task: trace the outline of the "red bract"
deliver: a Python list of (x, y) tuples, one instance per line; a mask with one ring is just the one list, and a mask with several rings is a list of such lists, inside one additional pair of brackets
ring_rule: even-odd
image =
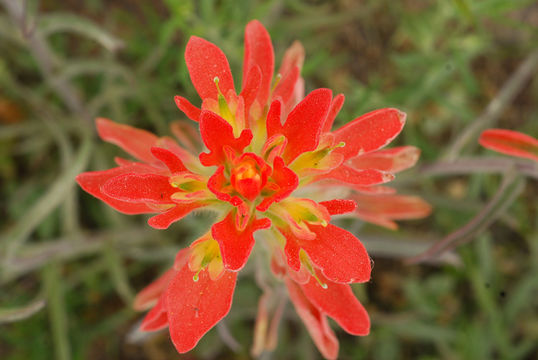
[(527, 158), (538, 162), (538, 139), (532, 137), (523, 133), (515, 131), (502, 129), (489, 129), (482, 132), (479, 141), (481, 145), (489, 149), (505, 154), (513, 156)]
[(418, 196), (410, 196), (391, 194), (366, 194), (356, 193), (351, 196), (359, 204), (353, 215), (363, 220), (395, 230), (398, 226), (394, 220), (402, 220), (419, 219), (428, 216), (431, 211), (431, 206)]
[[(154, 228), (165, 229), (194, 210), (207, 210), (216, 213), (217, 219), (208, 232), (179, 253), (173, 268), (139, 294), (135, 302), (137, 309), (153, 307), (142, 323), (142, 329), (149, 331), (169, 326), (172, 341), (180, 353), (191, 350), (203, 335), (228, 313), (231, 305), (237, 273), (247, 262), (256, 240), (267, 242), (266, 249), (271, 249), (272, 270), (288, 287), (291, 299), (322, 354), (328, 358), (336, 358), (338, 351), (338, 343), (325, 317), (332, 317), (345, 331), (355, 335), (368, 335), (370, 324), (367, 312), (352, 294), (349, 284), (369, 281), (372, 263), (363, 245), (353, 234), (330, 223), (332, 216), (344, 214), (366, 218), (383, 225), (392, 224), (392, 219), (409, 218), (409, 207), (415, 216), (425, 215), (424, 205), (418, 201), (401, 197), (377, 197), (377, 202), (367, 196), (390, 193), (392, 189), (376, 186), (393, 179), (394, 173), (412, 166), (418, 158), (418, 149), (411, 147), (382, 149), (398, 135), (405, 123), (405, 114), (395, 109), (381, 109), (362, 116), (331, 132), (334, 120), (344, 101), (344, 95), (333, 96), (329, 89), (317, 89), (304, 97), (304, 85), (299, 73), (305, 56), (302, 46), (297, 42), (287, 51), (275, 81), (273, 49), (268, 33), (258, 21), (251, 21), (246, 29), (242, 88), (238, 93), (225, 55), (218, 47), (201, 38), (192, 37), (187, 46), (185, 57), (191, 79), (202, 100), (201, 109), (178, 95), (175, 100), (178, 107), (191, 119), (198, 122), (201, 138), (195, 142), (187, 127), (175, 123), (171, 129), (183, 146), (168, 137), (160, 138), (148, 132), (102, 119), (97, 120), (98, 132), (103, 139), (121, 147), (137, 160), (117, 159), (118, 168), (80, 174), (76, 179), (83, 189), (120, 211), (129, 214), (154, 213), (147, 223)], [(338, 199), (326, 199), (332, 191)]]

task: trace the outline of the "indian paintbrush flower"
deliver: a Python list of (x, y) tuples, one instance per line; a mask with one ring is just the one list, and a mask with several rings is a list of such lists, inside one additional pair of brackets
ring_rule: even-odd
[(332, 132), (333, 122), (344, 101), (344, 95), (333, 96), (330, 89), (316, 89), (304, 97), (304, 87), (300, 72), (304, 56), (303, 46), (296, 42), (286, 53), (277, 76), (274, 76), (274, 56), (270, 37), (260, 22), (252, 21), (246, 26), (242, 90), (237, 94), (227, 59), (218, 47), (198, 37), (192, 37), (187, 44), (185, 57), (191, 80), (202, 100), (201, 109), (179, 95), (175, 98), (176, 104), (190, 119), (198, 123), (204, 150), (197, 156), (194, 150), (200, 145), (176, 123), (173, 128), (182, 145), (168, 137), (158, 137), (146, 131), (103, 119), (97, 119), (97, 130), (102, 139), (119, 146), (137, 160), (116, 159), (118, 166), (108, 170), (82, 173), (76, 179), (83, 189), (119, 211), (128, 214), (155, 213), (147, 222), (156, 229), (165, 229), (194, 210), (208, 210), (215, 213), (217, 220), (205, 234), (177, 254), (173, 267), (138, 295), (134, 305), (138, 309), (151, 308), (141, 326), (146, 332), (168, 326), (174, 346), (181, 353), (191, 350), (204, 335), (230, 311), (238, 271), (247, 263), (256, 239), (265, 243), (273, 273), (286, 284), (290, 298), (317, 346), (326, 358), (336, 358), (338, 351), (338, 342), (327, 321), (328, 315), (350, 334), (367, 336), (370, 326), (369, 315), (353, 294), (349, 284), (365, 282), (370, 279), (371, 261), (362, 243), (350, 232), (331, 224), (331, 217), (342, 214), (369, 217), (384, 225), (393, 226), (392, 219), (405, 218), (405, 206), (418, 207), (421, 217), (430, 210), (420, 199), (393, 198), (400, 204), (400, 214), (383, 216), (382, 206), (369, 213), (361, 208), (363, 199), (390, 201), (393, 189), (378, 185), (393, 180), (394, 173), (412, 166), (418, 158), (418, 149), (408, 146), (380, 151), (399, 134), (405, 122), (405, 113), (390, 107), (365, 114)]

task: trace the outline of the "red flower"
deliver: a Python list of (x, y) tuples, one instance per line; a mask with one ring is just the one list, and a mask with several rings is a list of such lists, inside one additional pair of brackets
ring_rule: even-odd
[(284, 279), (294, 305), (323, 355), (329, 358), (337, 357), (338, 343), (325, 317), (332, 317), (345, 331), (357, 335), (368, 335), (370, 325), (367, 313), (352, 293), (348, 284), (369, 281), (371, 268), (370, 260), (364, 247), (354, 235), (330, 223), (332, 215), (354, 212), (355, 200), (322, 199), (332, 193), (342, 198), (353, 192), (386, 192), (383, 187), (372, 187), (392, 180), (393, 173), (413, 165), (418, 157), (418, 150), (411, 147), (380, 150), (399, 134), (405, 122), (405, 114), (395, 109), (381, 109), (362, 116), (331, 132), (333, 122), (343, 103), (344, 95), (332, 96), (330, 89), (316, 89), (303, 98), (303, 85), (299, 73), (304, 54), (301, 46), (296, 42), (286, 53), (276, 81), (273, 76), (274, 58), (269, 35), (257, 20), (246, 25), (243, 89), (237, 95), (226, 57), (219, 48), (203, 39), (191, 37), (185, 55), (192, 82), (203, 101), (200, 109), (178, 95), (175, 100), (178, 106), (189, 118), (198, 122), (202, 141), (206, 150), (197, 157), (193, 152), (197, 147), (176, 123), (173, 128), (184, 148), (168, 137), (159, 138), (148, 132), (102, 119), (97, 120), (98, 132), (103, 139), (121, 147), (138, 161), (117, 159), (118, 167), (109, 170), (83, 173), (76, 178), (83, 189), (120, 211), (128, 214), (157, 213), (147, 221), (153, 228), (164, 229), (196, 208), (216, 212), (218, 220), (206, 234), (178, 254), (173, 268), (139, 294), (135, 302), (135, 308), (153, 307), (143, 321), (142, 329), (150, 331), (169, 326), (172, 341), (180, 353), (191, 350), (202, 336), (227, 314), (230, 309), (238, 271), (245, 266), (255, 242), (254, 233), (271, 249), (275, 274)]
[(513, 156), (527, 158), (538, 161), (538, 139), (532, 137), (520, 132), (502, 129), (490, 129), (483, 131), (479, 139), (479, 143), (483, 146), (489, 149), (505, 154)]

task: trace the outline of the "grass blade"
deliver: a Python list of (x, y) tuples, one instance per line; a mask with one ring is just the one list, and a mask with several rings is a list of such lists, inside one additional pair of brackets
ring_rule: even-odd
[(69, 193), (68, 189), (75, 185), (74, 179), (76, 175), (83, 171), (90, 156), (93, 143), (89, 135), (85, 135), (83, 142), (78, 153), (75, 157), (71, 164), (58, 178), (50, 187), (46, 193), (28, 210), (24, 218), (19, 220), (3, 238), (1, 242), (4, 257), (3, 262), (6, 263), (14, 256), (19, 248), (27, 238), (34, 230), (65, 198)]
[(30, 317), (40, 311), (45, 305), (45, 300), (38, 297), (37, 299), (24, 306), (13, 308), (8, 308), (0, 309), (0, 324), (14, 322), (18, 321), (23, 320)]
[(42, 276), (46, 294), (48, 301), (48, 306), (50, 322), (56, 355), (56, 359), (61, 360), (69, 360), (71, 357), (70, 353), (71, 353), (68, 334), (67, 315), (65, 307), (63, 295), (64, 293), (63, 284), (60, 278), (60, 266), (57, 264), (52, 264), (43, 269)]

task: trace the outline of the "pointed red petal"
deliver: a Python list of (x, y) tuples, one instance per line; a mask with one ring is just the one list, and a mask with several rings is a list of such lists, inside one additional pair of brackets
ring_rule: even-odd
[(256, 219), (250, 222), (242, 232), (236, 228), (235, 215), (233, 210), (223, 220), (213, 225), (212, 230), (213, 237), (219, 244), (224, 265), (227, 270), (237, 271), (243, 268), (247, 261), (254, 243), (253, 233), (260, 229), (266, 228), (270, 226), (270, 222), (267, 218), (261, 219)]
[(324, 124), (322, 132), (330, 132), (333, 125), (335, 119), (337, 115), (341, 109), (343, 105), (345, 100), (345, 96), (343, 94), (339, 94), (332, 100), (331, 104), (327, 118)]
[(325, 179), (317, 184), (322, 188), (332, 188), (336, 186), (340, 186), (352, 189), (357, 191), (361, 193), (370, 194), (392, 194), (396, 193), (396, 189), (386, 186), (377, 185), (373, 186), (366, 186), (349, 184), (343, 183), (337, 180), (331, 179)]
[[(163, 293), (159, 298), (155, 306), (147, 313), (142, 322), (140, 328), (143, 331), (156, 331), (166, 327), (168, 324), (167, 311), (166, 304), (166, 297)], [(175, 275), (175, 272), (172, 273)]]
[(171, 281), (166, 292), (166, 300), (168, 311), (168, 320), (171, 339), (179, 353), (184, 353), (194, 348), (203, 335), (219, 322), (230, 311), (236, 280), (237, 273), (225, 271), (219, 279), (214, 281), (210, 279), (208, 271), (201, 271), (197, 282), (193, 280), (194, 274), (186, 264)]
[(348, 213), (353, 211), (356, 209), (357, 205), (355, 201), (346, 199), (336, 199), (322, 202), (319, 203), (326, 208), (330, 215), (338, 215)]
[[(192, 125), (182, 121), (175, 121), (170, 124), (170, 129), (175, 137), (186, 150), (191, 153), (199, 153), (199, 149), (202, 149), (202, 144), (198, 129), (193, 126)], [(198, 122), (199, 115), (197, 119)]]
[(200, 132), (203, 140), (210, 152), (200, 154), (199, 158), (202, 164), (206, 166), (221, 165), (225, 160), (224, 145), (239, 153), (247, 146), (249, 145), (252, 138), (252, 132), (248, 129), (243, 130), (238, 138), (234, 137), (232, 126), (219, 116), (212, 112), (203, 110), (200, 119)]
[(354, 194), (353, 197), (357, 202), (359, 204), (357, 208), (358, 211), (363, 211), (363, 209), (369, 212), (376, 213), (398, 220), (405, 219), (415, 219), (424, 217), (430, 214), (432, 209), (430, 205), (421, 198), (417, 196), (397, 195), (372, 195)]
[(244, 100), (246, 113), (246, 117), (248, 120), (248, 112), (252, 104), (258, 95), (261, 84), (262, 78), (262, 74), (259, 66), (254, 64), (250, 69), (246, 77), (243, 88), (240, 95)]
[(424, 218), (430, 214), (432, 209), (429, 204), (419, 197), (414, 196), (396, 195), (376, 195), (354, 194), (353, 199), (357, 201), (358, 206), (355, 215), (359, 218), (372, 223), (390, 228), (391, 229), (397, 229), (397, 224), (392, 220), (403, 220)]
[[(162, 148), (170, 151), (174, 154), (183, 162), (187, 163), (191, 163), (198, 160), (194, 156), (182, 147), (178, 145), (177, 141), (170, 137), (166, 136), (160, 138), (158, 142), (156, 143), (156, 147)], [(199, 140), (195, 138), (194, 140)]]
[(287, 259), (288, 265), (293, 271), (299, 271), (301, 264), (299, 254), (300, 248), (305, 251), (313, 263), (321, 269), (322, 273), (332, 281), (340, 283), (363, 282), (370, 280), (371, 267), (370, 259), (362, 243), (352, 234), (336, 226), (330, 224), (325, 227), (318, 225), (309, 225), (310, 230), (317, 236), (313, 239), (300, 239), (287, 229), (283, 228), (278, 228), (287, 240), (284, 248)]
[(358, 192), (360, 193), (372, 195), (378, 195), (383, 194), (387, 195), (390, 194), (394, 194), (396, 193), (396, 189), (391, 187), (385, 186), (353, 186), (352, 188)]
[(171, 173), (175, 173), (180, 172), (188, 170), (187, 169), (182, 162), (179, 157), (169, 150), (157, 147), (152, 147), (151, 152), (155, 158), (161, 161), (167, 166)]
[(123, 167), (128, 166), (134, 164), (142, 164), (140, 165), (151, 167), (151, 166), (146, 164), (140, 163), (135, 162), (137, 161), (131, 161), (133, 160), (126, 159), (119, 157), (114, 157), (114, 161), (118, 166)]
[(280, 100), (276, 98), (271, 104), (267, 116), (266, 124), (267, 134), (268, 139), (275, 135), (275, 134), (282, 133), (283, 129), (281, 121), (281, 114), (282, 104)]
[(502, 129), (489, 129), (482, 132), (479, 141), (481, 145), (489, 149), (508, 155), (532, 159), (533, 160), (538, 161), (538, 139), (532, 137), (520, 132)]
[(305, 266), (301, 266), (299, 270), (297, 271), (294, 270), (289, 267), (288, 266), (288, 270), (287, 274), (295, 283), (300, 284), (304, 284), (306, 283), (310, 280), (311, 276), (310, 272), (307, 270)]
[(190, 248), (185, 248), (177, 252), (174, 266), (165, 272), (159, 277), (139, 292), (136, 296), (133, 303), (133, 310), (143, 310), (149, 307), (154, 306), (157, 301), (165, 291), (169, 283), (175, 275), (177, 270), (178, 270), (186, 264), (189, 258), (190, 252)]
[(258, 20), (253, 20), (247, 24), (245, 31), (245, 53), (243, 67), (243, 72), (244, 76), (243, 83), (243, 88), (245, 87), (247, 76), (251, 68), (257, 65), (261, 71), (261, 81), (257, 99), (262, 107), (266, 105), (269, 97), (274, 69), (274, 54), (270, 36), (262, 24)]
[(318, 308), (313, 305), (303, 293), (302, 289), (292, 281), (288, 279), (286, 282), (290, 298), (294, 306), (296, 311), (305, 325), (316, 346), (324, 357), (327, 359), (336, 359), (338, 355), (339, 345), (337, 338), (329, 325), (326, 317)]
[(217, 76), (219, 80), (218, 86), (223, 94), (227, 94), (229, 90), (235, 91), (232, 74), (225, 54), (215, 45), (199, 37), (192, 36), (187, 45), (185, 53), (185, 59), (191, 80), (198, 93), (202, 99), (210, 98), (214, 99), (218, 99), (218, 91), (215, 82)]
[(133, 303), (133, 308), (136, 310), (143, 310), (151, 306), (160, 296), (165, 290), (175, 273), (174, 269), (171, 268), (164, 273), (158, 278), (151, 283), (139, 292), (136, 296)]
[(275, 249), (272, 254), (271, 257), (270, 267), (273, 274), (276, 278), (282, 279), (286, 276), (287, 270), (283, 252), (279, 249)]
[(283, 158), (288, 164), (293, 161), (296, 157), (304, 152), (314, 150), (318, 145), (322, 127), (327, 115), (330, 105), (332, 97), (332, 92), (328, 89), (316, 89), (309, 94), (290, 112), (282, 129), (282, 134), (285, 135), (288, 141)]
[(380, 216), (377, 214), (372, 214), (367, 212), (365, 213), (361, 212), (357, 212), (356, 217), (366, 222), (373, 224), (392, 230), (396, 230), (398, 229), (398, 225), (396, 222), (392, 220), (388, 217)]
[(368, 334), (370, 329), (370, 322), (368, 314), (362, 305), (355, 297), (349, 285), (333, 283), (325, 279), (319, 273), (320, 280), (328, 285), (327, 289), (322, 288), (313, 277), (306, 284), (300, 285), (305, 295), (321, 312), (325, 313), (332, 318), (347, 332), (354, 335), (359, 335), (363, 336)]
[(285, 52), (282, 62), (281, 66), (278, 72), (283, 78), (289, 74), (296, 66), (300, 70), (303, 66), (305, 55), (305, 51), (303, 45), (299, 41), (295, 41)]
[(220, 200), (229, 202), (232, 198), (230, 194), (223, 192), (226, 189), (223, 189), (225, 185), (228, 181), (227, 177), (224, 174), (224, 166), (219, 166), (215, 172), (209, 179), (207, 185), (208, 189), (215, 194), (218, 199)]
[(344, 142), (345, 146), (334, 150), (335, 152), (342, 153), (347, 160), (360, 154), (376, 150), (390, 143), (400, 132), (404, 126), (406, 114), (396, 109), (388, 108), (374, 111), (363, 115), (333, 132), (335, 136), (335, 143)]
[(255, 208), (259, 211), (266, 211), (272, 203), (277, 202), (285, 198), (293, 192), (297, 187), (299, 183), (297, 175), (291, 170), (284, 165), (284, 161), (279, 157), (275, 157), (273, 168), (273, 172), (271, 178), (276, 184), (280, 188), (275, 193), (263, 199), (263, 201)]
[[(294, 91), (293, 98), (290, 104), (295, 105), (299, 103), (305, 96), (305, 82), (303, 78), (301, 77), (300, 76), (296, 83)], [(284, 109), (286, 110), (286, 114), (288, 114), (291, 109)]]
[(100, 171), (87, 172), (80, 174), (76, 177), (76, 180), (81, 187), (87, 192), (106, 203), (115, 209), (126, 214), (132, 214), (153, 213), (156, 211), (149, 207), (144, 203), (135, 203), (122, 201), (111, 197), (103, 192), (101, 188), (107, 181), (120, 175), (131, 173), (138, 173), (159, 172), (160, 170), (145, 164), (139, 163), (130, 163), (129, 165), (113, 168), (108, 170)]
[(193, 250), (189, 247), (190, 248), (185, 248), (179, 251), (176, 255), (174, 262), (173, 269), (177, 271), (182, 269), (188, 262), (192, 253), (191, 250)]
[(192, 120), (197, 122), (201, 113), (201, 109), (195, 106), (191, 103), (185, 98), (180, 96), (175, 96), (174, 99), (177, 106), (188, 118)]
[(313, 262), (320, 268), (322, 272), (329, 280), (340, 283), (366, 282), (370, 279), (371, 267), (370, 259), (365, 248), (359, 240), (351, 233), (341, 228), (331, 224), (326, 226), (314, 225), (309, 226), (310, 230), (316, 234), (316, 239), (309, 241), (301, 241), (301, 246), (307, 253)]
[(115, 144), (134, 157), (146, 163), (151, 163), (155, 161), (150, 151), (151, 147), (155, 145), (158, 140), (157, 136), (147, 131), (139, 129), (123, 124), (119, 124), (107, 119), (99, 118), (96, 121), (97, 130), (101, 138), (106, 141)]
[[(288, 84), (293, 83), (293, 88), (291, 93), (287, 98), (282, 96), (285, 101), (284, 106), (284, 114), (288, 115), (292, 108), (305, 97), (304, 80), (301, 76), (300, 73), (303, 66), (305, 54), (304, 53), (304, 49), (301, 43), (296, 40), (285, 52), (281, 68), (279, 70), (279, 74), (281, 74), (283, 80), (287, 79)], [(292, 72), (297, 68), (297, 78)]]
[(120, 175), (110, 179), (102, 185), (101, 189), (104, 194), (116, 199), (123, 201), (134, 202), (145, 202), (159, 204), (169, 204), (173, 202), (169, 197), (178, 190), (169, 184), (169, 177), (155, 174), (137, 174), (133, 173)]
[(300, 70), (298, 66), (294, 66), (288, 74), (284, 75), (273, 92), (272, 99), (281, 98), (284, 104), (288, 104), (292, 100), (295, 87), (300, 74)]
[(402, 146), (393, 148), (374, 151), (357, 157), (350, 160), (351, 166), (356, 169), (375, 169), (392, 173), (400, 172), (415, 165), (420, 155), (420, 149), (413, 146)]
[(238, 207), (238, 206), (246, 204), (239, 196), (235, 195), (234, 196), (230, 195), (231, 191), (233, 190), (229, 184), (228, 178), (224, 174), (224, 166), (220, 166), (215, 172), (209, 179), (207, 183), (208, 188), (219, 200), (228, 202), (234, 206)]
[(368, 186), (386, 183), (394, 179), (394, 175), (389, 173), (373, 169), (360, 170), (356, 170), (346, 165), (342, 165), (326, 174), (323, 174), (317, 177), (318, 180), (327, 179), (334, 179), (348, 184), (364, 186)]
[(152, 217), (148, 220), (148, 224), (152, 227), (156, 229), (165, 229), (169, 227), (172, 223), (180, 220), (191, 212), (196, 209), (208, 205), (202, 202), (194, 202), (190, 203), (184, 203), (178, 204), (174, 207), (166, 211)]
[(316, 238), (311, 240), (304, 240), (297, 237), (289, 231), (285, 229), (279, 228), (280, 232), (284, 235), (286, 239), (285, 252), (289, 267), (297, 272), (300, 268), (300, 264), (299, 251), (302, 247), (315, 265), (322, 269), (323, 274), (333, 281), (341, 283), (364, 282), (370, 279), (371, 268), (370, 259), (362, 243), (354, 236), (345, 230), (330, 224), (325, 227), (317, 225), (309, 225), (310, 230), (316, 234)]
[(296, 237), (289, 229), (279, 228), (278, 229), (282, 234), (286, 240), (284, 251), (289, 268), (297, 273), (301, 268), (301, 263), (300, 259), (299, 254), (301, 247), (301, 240)]

